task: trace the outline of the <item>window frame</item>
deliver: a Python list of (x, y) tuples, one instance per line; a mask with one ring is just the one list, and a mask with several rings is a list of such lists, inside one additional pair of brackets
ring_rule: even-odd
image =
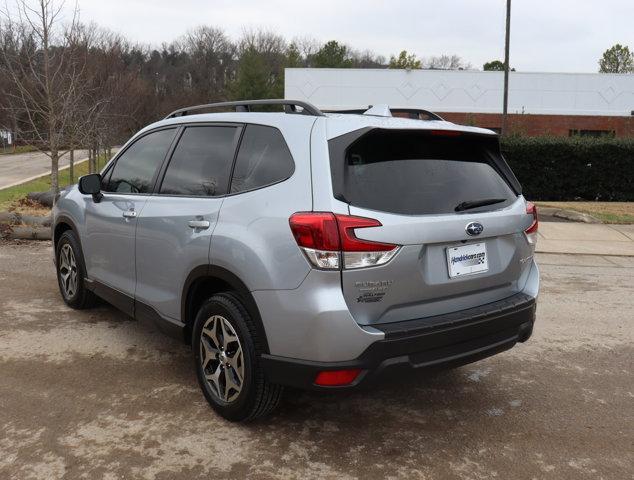
[(134, 145), (140, 140), (148, 135), (164, 130), (175, 130), (174, 136), (168, 148), (164, 157), (161, 161), (150, 182), (152, 186), (149, 192), (140, 193), (132, 192), (119, 192), (101, 191), (106, 195), (122, 195), (145, 196), (153, 195), (156, 192), (157, 182), (160, 177), (160, 174), (167, 159), (170, 158), (175, 145), (175, 141), (180, 137), (181, 125), (175, 124), (156, 127), (147, 131), (133, 139), (125, 148), (119, 151), (103, 169), (100, 173), (102, 181), (109, 175), (111, 175), (121, 157)]
[(229, 172), (227, 190), (230, 188), (234, 169), (238, 150), (243, 136), (246, 124), (237, 122), (190, 122), (179, 124), (179, 129), (173, 142), (170, 148), (166, 159), (159, 170), (159, 174), (153, 190), (153, 194), (165, 197), (202, 198), (210, 199), (213, 198), (223, 198), (229, 195), (226, 193), (222, 195), (212, 196), (177, 194), (161, 193), (160, 191), (165, 178), (166, 173), (171, 163), (175, 151), (179, 143), (186, 128), (191, 127), (233, 127), (237, 129), (236, 139), (233, 146), (233, 157), (231, 161), (231, 166)]
[[(287, 181), (295, 174), (296, 168), (296, 164), (289, 146), (282, 132), (279, 128), (273, 126), (251, 123), (246, 123), (240, 137), (240, 140), (235, 155), (231, 173), (228, 192), (226, 196), (233, 196), (255, 191), (265, 188)], [(238, 192), (231, 193), (231, 187), (239, 153), (242, 145), (242, 140), (249, 125), (272, 128), (278, 131), (289, 153), (292, 163), (292, 169), (289, 175), (279, 180), (270, 183), (246, 190), (242, 190)]]
[[(270, 125), (247, 122), (190, 122), (178, 124), (179, 129), (165, 159), (159, 171), (158, 177), (155, 182), (152, 194), (167, 197), (195, 198), (204, 199), (216, 199), (236, 196), (266, 188), (289, 180), (296, 173), (296, 164), (290, 148), (282, 131), (277, 127)], [(160, 190), (174, 153), (182, 136), (185, 129), (189, 127), (205, 127), (203, 126), (214, 127), (235, 127), (240, 130), (236, 136), (232, 162), (228, 178), (227, 193), (216, 196), (207, 196), (176, 194), (161, 193)], [(291, 174), (285, 178), (269, 184), (260, 186), (252, 189), (231, 193), (230, 191), (238, 155), (246, 129), (248, 125), (262, 126), (276, 129), (280, 133), (289, 152), (293, 165)]]

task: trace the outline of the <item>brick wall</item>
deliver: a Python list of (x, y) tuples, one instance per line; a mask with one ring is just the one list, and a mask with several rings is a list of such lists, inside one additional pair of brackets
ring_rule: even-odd
[[(530, 136), (548, 135), (555, 136), (569, 136), (571, 130), (606, 131), (614, 131), (616, 137), (634, 137), (634, 116), (583, 116), (519, 114), (509, 114), (508, 118), (509, 132), (514, 133), (519, 133)], [(445, 119), (455, 123), (495, 129), (501, 128), (502, 120), (502, 114), (435, 112)]]

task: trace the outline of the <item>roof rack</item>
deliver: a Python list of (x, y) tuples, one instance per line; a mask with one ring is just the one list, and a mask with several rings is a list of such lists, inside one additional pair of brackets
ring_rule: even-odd
[[(262, 105), (279, 105), (284, 106), (285, 113), (310, 115), (315, 116), (324, 116), (324, 113), (312, 104), (305, 102), (296, 100), (278, 99), (264, 99), (262, 100), (253, 100), (235, 101), (215, 103), (192, 106), (183, 108), (175, 111), (166, 116), (165, 119), (173, 118), (188, 115), (191, 111), (208, 109), (212, 108), (235, 107), (235, 112), (247, 112), (251, 111), (251, 106)], [(301, 106), (301, 111), (296, 108)]]

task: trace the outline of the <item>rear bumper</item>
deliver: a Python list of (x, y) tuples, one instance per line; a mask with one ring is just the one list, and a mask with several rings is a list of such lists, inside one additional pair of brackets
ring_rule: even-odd
[[(274, 383), (306, 389), (321, 390), (355, 388), (379, 378), (386, 369), (399, 368), (426, 369), (453, 367), (473, 362), (511, 348), (518, 342), (524, 342), (531, 336), (535, 317), (536, 299), (522, 292), (511, 297), (479, 307), (440, 316), (372, 326), (386, 334), (384, 339), (373, 343), (356, 359), (343, 362), (316, 362), (266, 355), (262, 355), (262, 364), (268, 380)], [(318, 371), (360, 368), (361, 373), (352, 384), (342, 387), (323, 387), (313, 384)]]

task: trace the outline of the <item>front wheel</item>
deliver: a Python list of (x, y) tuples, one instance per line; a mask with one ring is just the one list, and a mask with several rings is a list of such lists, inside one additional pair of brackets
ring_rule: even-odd
[(238, 296), (231, 293), (222, 293), (213, 296), (205, 302), (198, 312), (194, 325), (192, 345), (194, 352), (196, 370), (199, 383), (208, 402), (223, 417), (231, 421), (248, 421), (268, 414), (278, 405), (283, 387), (268, 382), (265, 378), (259, 362), (259, 356), (262, 352), (262, 344), (253, 321)]
[(85, 266), (79, 243), (74, 233), (70, 229), (61, 235), (56, 247), (56, 264), (58, 283), (61, 294), (66, 304), (75, 309), (84, 309), (92, 307), (95, 303), (96, 298), (94, 294), (86, 288), (85, 282), (86, 272)]

